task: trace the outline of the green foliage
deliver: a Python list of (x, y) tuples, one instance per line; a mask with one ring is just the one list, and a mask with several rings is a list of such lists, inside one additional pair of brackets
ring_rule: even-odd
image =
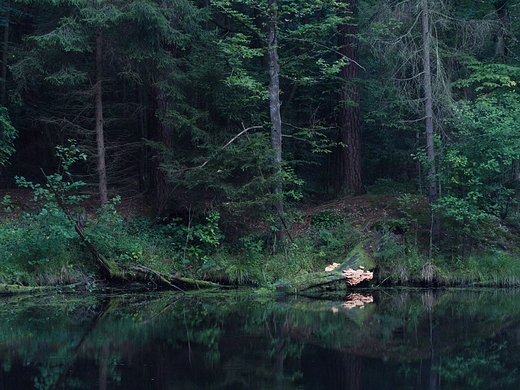
[[(245, 123), (263, 127), (267, 131), (248, 133), (230, 145), (204, 167), (206, 172), (188, 172), (190, 183), (198, 182), (217, 191), (224, 203), (224, 207), (230, 206), (238, 209), (270, 212), (271, 204), (280, 199), (274, 199), (270, 191), (281, 182), (285, 201), (302, 199), (304, 182), (300, 177), (299, 168), (312, 164), (317, 165), (320, 158), (315, 154), (329, 152), (335, 142), (330, 140), (331, 125), (319, 119), (326, 87), (336, 78), (338, 69), (347, 62), (337, 56), (336, 47), (322, 42), (334, 41), (339, 26), (351, 22), (352, 16), (346, 15), (344, 2), (330, 1), (314, 1), (308, 2), (282, 1), (277, 4), (276, 30), (280, 45), (278, 49), (281, 67), (280, 74), (283, 124), (284, 142), (284, 165), (280, 175), (271, 175), (279, 169), (273, 166), (272, 153), (268, 136), (269, 112), (266, 105), (268, 88), (267, 68), (258, 65), (268, 49), (268, 23), (275, 11), (273, 3), (265, 1), (253, 3), (249, 1), (212, 1), (210, 7), (220, 28), (216, 30), (217, 56), (222, 84), (217, 87), (216, 113), (234, 123), (236, 128)], [(294, 97), (294, 91), (298, 91), (298, 97)], [(214, 65), (211, 73), (215, 76)]]
[(5, 219), (1, 225), (0, 236), (2, 243), (0, 255), (4, 259), (0, 265), (0, 277), (3, 282), (36, 285), (50, 285), (56, 284), (65, 285), (71, 283), (85, 282), (86, 275), (91, 268), (81, 264), (85, 257), (81, 249), (72, 224), (64, 213), (52, 204), (42, 201), (42, 206), (36, 211), (24, 214), (19, 220)]
[(473, 254), (465, 256), (457, 256), (453, 258), (445, 258), (439, 257), (436, 263), (436, 267), (438, 271), (437, 277), (440, 283), (451, 285), (501, 286), (506, 287), (515, 287), (520, 285), (520, 266), (517, 256), (510, 254), (496, 248), (491, 248), (486, 252)]
[[(108, 204), (103, 206), (94, 217), (87, 218), (85, 209), (76, 204), (85, 197), (73, 193), (84, 185), (79, 182), (64, 181), (64, 175), (55, 174), (47, 176), (49, 181), (45, 187), (19, 178), (19, 184), (32, 189), (37, 206), (34, 211), (25, 214), (17, 220), (7, 220), (0, 230), (0, 236), (4, 244), (0, 254), (6, 259), (0, 267), (0, 276), (2, 281), (29, 284), (77, 283), (81, 281), (78, 263), (86, 262), (90, 255), (80, 240), (74, 227), (74, 223), (81, 223), (83, 231), (96, 250), (112, 261), (116, 261), (125, 270), (136, 264), (143, 264), (159, 272), (192, 276), (203, 271), (203, 265), (217, 249), (223, 237), (218, 226), (220, 215), (217, 211), (210, 212), (206, 217), (206, 222), (186, 225), (177, 220), (166, 226), (151, 226), (150, 221), (136, 219), (130, 223), (123, 220), (116, 207), (121, 197), (116, 197)], [(70, 214), (76, 217), (78, 221), (71, 221), (66, 213), (56, 203), (56, 193), (69, 205), (76, 205), (76, 209)], [(71, 160), (78, 156), (68, 148), (59, 148), (59, 155), (72, 155)], [(66, 173), (73, 162), (64, 160), (63, 167)], [(4, 198), (4, 207), (10, 207), (9, 198)], [(88, 264), (86, 269), (93, 269)]]
[[(421, 234), (428, 230), (427, 211), (411, 194), (426, 192), (423, 184), (429, 165), (424, 163), (421, 37), (416, 8), (408, 2), (359, 1), (359, 15), (348, 14), (350, 3), (336, 0), (280, 1), (223, 0), (196, 2), (185, 0), (144, 1), (22, 0), (11, 3), (11, 16), (4, 1), (0, 23), (10, 25), (7, 71), (5, 107), (0, 107), (0, 166), (5, 166), (13, 152), (17, 128), (21, 133), (17, 172), (29, 165), (34, 172), (22, 174), (27, 178), (38, 177), (40, 166), (55, 168), (45, 148), (71, 138), (69, 147), (56, 149), (62, 165), (48, 177), (47, 185), (18, 177), (19, 185), (33, 190), (35, 205), (18, 221), (7, 222), (2, 234), (11, 249), (19, 247), (23, 253), (12, 266), (26, 257), (33, 269), (43, 270), (47, 261), (39, 247), (60, 258), (68, 251), (85, 257), (85, 248), (75, 239), (71, 223), (57, 206), (50, 184), (63, 199), (100, 251), (124, 265), (149, 264), (162, 271), (200, 277), (218, 277), (233, 282), (272, 283), (274, 278), (321, 268), (323, 263), (342, 257), (364, 234), (346, 222), (342, 212), (324, 212), (312, 217), (312, 229), (281, 245), (274, 255), (267, 234), (280, 230), (280, 216), (274, 215), (271, 206), (283, 196), (287, 211), (283, 218), (290, 225), (292, 207), (311, 195), (330, 195), (339, 167), (337, 136), (339, 73), (351, 60), (339, 55), (338, 32), (354, 22), (360, 29), (361, 78), (351, 82), (360, 87), (361, 131), (363, 136), (364, 172), (371, 193), (398, 193), (402, 218), (386, 219), (374, 247), (385, 271), (398, 275), (395, 280), (421, 280), (422, 273), (440, 266), (420, 257)], [(469, 241), (469, 250), (493, 249), (506, 234), (513, 237), (518, 224), (519, 162), (520, 68), (512, 62), (517, 43), (510, 39), (504, 64), (493, 58), (493, 34), (488, 17), (496, 10), (491, 0), (476, 5), (464, 0), (440, 10), (441, 2), (431, 2), (434, 28), (432, 52), (436, 121), (437, 175), (441, 196), (434, 210), (440, 214), (448, 239)], [(164, 203), (199, 193), (222, 213), (202, 216), (202, 201), (190, 221), (175, 220), (168, 226), (153, 226), (145, 217), (126, 222), (118, 212), (118, 198), (95, 213), (80, 208), (85, 183), (72, 179), (75, 172), (86, 181), (96, 181), (94, 157), (93, 79), (95, 71), (95, 36), (101, 31), (103, 38), (103, 104), (109, 184), (120, 193), (136, 190), (164, 190)], [(284, 137), (282, 170), (273, 163), (269, 136), (268, 77), (265, 54), (268, 47), (268, 24), (275, 20), (280, 64), (280, 95)], [(517, 7), (510, 7), (510, 37), (518, 33)], [(225, 245), (218, 224), (228, 227), (236, 244)], [(7, 213), (17, 209), (7, 195), (1, 203)], [(459, 254), (454, 243), (449, 248), (455, 264)], [(397, 224), (407, 231), (398, 238), (393, 229)], [(274, 195), (271, 189), (281, 182), (283, 194)], [(27, 244), (20, 241), (24, 227), (29, 232)], [(149, 174), (161, 170), (166, 176)]]
[(326, 210), (319, 213), (313, 215), (311, 219), (311, 226), (316, 229), (321, 229), (323, 228), (328, 229), (336, 227), (345, 221), (345, 217), (334, 211), (330, 210)]
[(11, 212), (13, 209), (11, 198), (11, 197), (9, 194), (5, 194), (1, 202), (4, 212)]
[(10, 120), (8, 112), (6, 108), (0, 105), (0, 166), (6, 166), (8, 162), (9, 157), (15, 152), (14, 145), (14, 141), (18, 134), (17, 130), (13, 126)]
[(470, 88), (479, 96), (490, 93), (494, 95), (505, 92), (518, 92), (520, 87), (520, 68), (517, 66), (499, 63), (483, 63), (473, 59), (467, 63), (467, 67), (470, 72), (469, 77), (457, 80), (454, 86), (458, 88)]
[(415, 248), (405, 242), (404, 238), (404, 234), (395, 234), (396, 227), (403, 228), (401, 225), (402, 221), (389, 219), (380, 222), (375, 228), (375, 238), (371, 244), (372, 251), (374, 252), (382, 279), (390, 281), (395, 284), (411, 282), (417, 282), (421, 279), (413, 279), (418, 277), (425, 260), (418, 255)]
[[(80, 269), (78, 265), (84, 257), (74, 228), (74, 224), (58, 205), (56, 199), (57, 193), (67, 205), (76, 205), (88, 196), (76, 193), (84, 186), (83, 182), (73, 182), (70, 175), (70, 168), (72, 164), (84, 159), (84, 155), (73, 144), (69, 147), (57, 146), (57, 153), (63, 161), (62, 166), (63, 175), (58, 173), (47, 176), (47, 182), (44, 186), (27, 181), (24, 177), (17, 177), (17, 184), (21, 187), (29, 188), (33, 191), (35, 208), (28, 212), (24, 212), (18, 220), (7, 219), (0, 230), (3, 243), (1, 256), (6, 259), (0, 267), (0, 277), (7, 282), (15, 281), (24, 284), (65, 284), (84, 280), (85, 274)], [(4, 207), (12, 210), (9, 197), (4, 197), (3, 203)]]
[(238, 284), (242, 285), (252, 281), (257, 284), (263, 284), (262, 279), (261, 268), (262, 262), (265, 262), (266, 258), (264, 250), (264, 244), (262, 240), (256, 240), (252, 237), (246, 237), (241, 239), (243, 251), (235, 256), (226, 267), (224, 272), (229, 280)]
[(519, 94), (520, 90), (516, 87), (516, 80), (520, 80), (520, 69), (500, 64), (485, 65), (478, 64), (470, 66), (474, 73), (467, 79), (459, 81), (459, 85), (466, 87), (472, 86), (478, 95), (473, 101), (460, 101), (456, 120), (452, 123), (455, 129), (451, 136), (453, 141), (445, 146), (441, 159), (440, 178), (445, 192), (440, 200), (437, 208), (452, 227), (472, 237), (481, 237), (492, 232), (496, 219), (505, 219), (517, 205), (516, 190), (518, 186), (516, 178), (516, 165), (520, 158), (520, 126), (517, 119), (520, 114)]
[(45, 176), (46, 182), (44, 186), (40, 184), (28, 181), (23, 177), (16, 177), (18, 187), (30, 188), (33, 192), (35, 202), (42, 202), (42, 206), (49, 205), (56, 209), (58, 208), (56, 196), (61, 196), (65, 204), (72, 205), (77, 204), (83, 200), (87, 199), (89, 195), (84, 195), (77, 193), (87, 184), (82, 181), (74, 181), (71, 174), (70, 169), (72, 165), (80, 161), (85, 161), (87, 156), (78, 149), (74, 140), (69, 140), (71, 146), (56, 146), (56, 156), (61, 160), (61, 173), (55, 173)]
[(321, 270), (323, 266), (332, 262), (339, 262), (362, 240), (363, 236), (362, 232), (346, 220), (344, 215), (334, 210), (325, 210), (312, 216), (311, 221), (311, 229), (301, 238), (304, 243), (299, 241), (294, 254), (301, 252), (303, 257), (310, 257), (310, 261), (314, 263), (311, 269), (317, 270)]
[(223, 236), (218, 226), (220, 215), (218, 211), (214, 210), (209, 213), (206, 217), (206, 223), (202, 223), (192, 224), (191, 221), (186, 225), (179, 219), (172, 222), (165, 227), (172, 240), (172, 246), (182, 253), (182, 262), (187, 265), (192, 262), (195, 263), (189, 268), (200, 266), (203, 261), (218, 247)]

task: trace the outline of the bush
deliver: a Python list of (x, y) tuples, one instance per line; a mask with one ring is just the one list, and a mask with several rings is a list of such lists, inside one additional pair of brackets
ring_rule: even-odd
[(0, 223), (0, 241), (4, 244), (0, 246), (0, 256), (3, 260), (0, 264), (0, 280), (5, 283), (16, 283), (26, 285), (66, 284), (84, 282), (87, 277), (88, 270), (93, 268), (84, 266), (85, 254), (70, 222), (59, 210), (51, 208), (32, 213), (27, 213), (17, 220), (5, 219)]

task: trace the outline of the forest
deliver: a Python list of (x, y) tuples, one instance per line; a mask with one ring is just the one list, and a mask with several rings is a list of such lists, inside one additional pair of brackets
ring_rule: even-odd
[(0, 5), (0, 203), (0, 282), (20, 286), (81, 286), (90, 290), (112, 279), (176, 287), (202, 284), (250, 285), (272, 288), (346, 260), (353, 249), (360, 248), (374, 261), (374, 284), (517, 286), (520, 282), (520, 121), (520, 3), (508, 0), (307, 0), (1, 0)]

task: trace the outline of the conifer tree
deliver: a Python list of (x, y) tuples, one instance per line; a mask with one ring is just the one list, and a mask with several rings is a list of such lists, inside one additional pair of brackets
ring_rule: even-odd
[[(48, 104), (39, 104), (35, 119), (44, 126), (55, 127), (54, 142), (61, 143), (70, 137), (78, 139), (81, 148), (95, 158), (100, 199), (102, 204), (107, 202), (107, 182), (116, 185), (125, 181), (145, 184), (147, 172), (141, 169), (137, 180), (139, 161), (148, 158), (142, 152), (145, 138), (151, 138), (166, 146), (172, 141), (157, 136), (156, 128), (174, 122), (172, 118), (183, 110), (172, 104), (180, 92), (174, 81), (180, 79), (179, 60), (171, 52), (188, 50), (189, 35), (197, 28), (197, 9), (188, 1), (159, 1), (105, 0), (96, 1), (74, 0), (59, 3), (49, 0), (36, 4), (29, 2), (36, 16), (33, 33), (26, 37), (23, 57), (12, 68), (22, 95), (36, 99), (45, 98)], [(53, 21), (43, 23), (40, 18)], [(158, 165), (152, 174), (160, 171)]]
[(7, 64), (9, 44), (10, 23), (11, 5), (10, 0), (4, 1), (0, 8), (0, 12), (2, 16), (0, 20), (0, 27), (3, 27), (2, 50), (0, 80), (0, 104), (5, 106), (6, 102), (6, 95), (7, 73)]
[(346, 62), (342, 67), (340, 73), (340, 97), (338, 119), (339, 134), (338, 179), (339, 192), (360, 195), (366, 192), (363, 185), (361, 169), (360, 110), (359, 77), (360, 73), (359, 54), (359, 43), (358, 10), (357, 1), (350, 0), (348, 4), (347, 13), (348, 20), (339, 28), (338, 41), (339, 51)]

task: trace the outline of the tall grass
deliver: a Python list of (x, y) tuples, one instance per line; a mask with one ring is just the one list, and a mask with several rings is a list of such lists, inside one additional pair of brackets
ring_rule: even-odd
[(466, 257), (460, 257), (453, 260), (445, 260), (441, 262), (441, 267), (443, 271), (441, 274), (440, 282), (447, 285), (496, 286), (499, 287), (516, 287), (520, 286), (520, 257), (508, 253), (497, 251), (488, 251)]

